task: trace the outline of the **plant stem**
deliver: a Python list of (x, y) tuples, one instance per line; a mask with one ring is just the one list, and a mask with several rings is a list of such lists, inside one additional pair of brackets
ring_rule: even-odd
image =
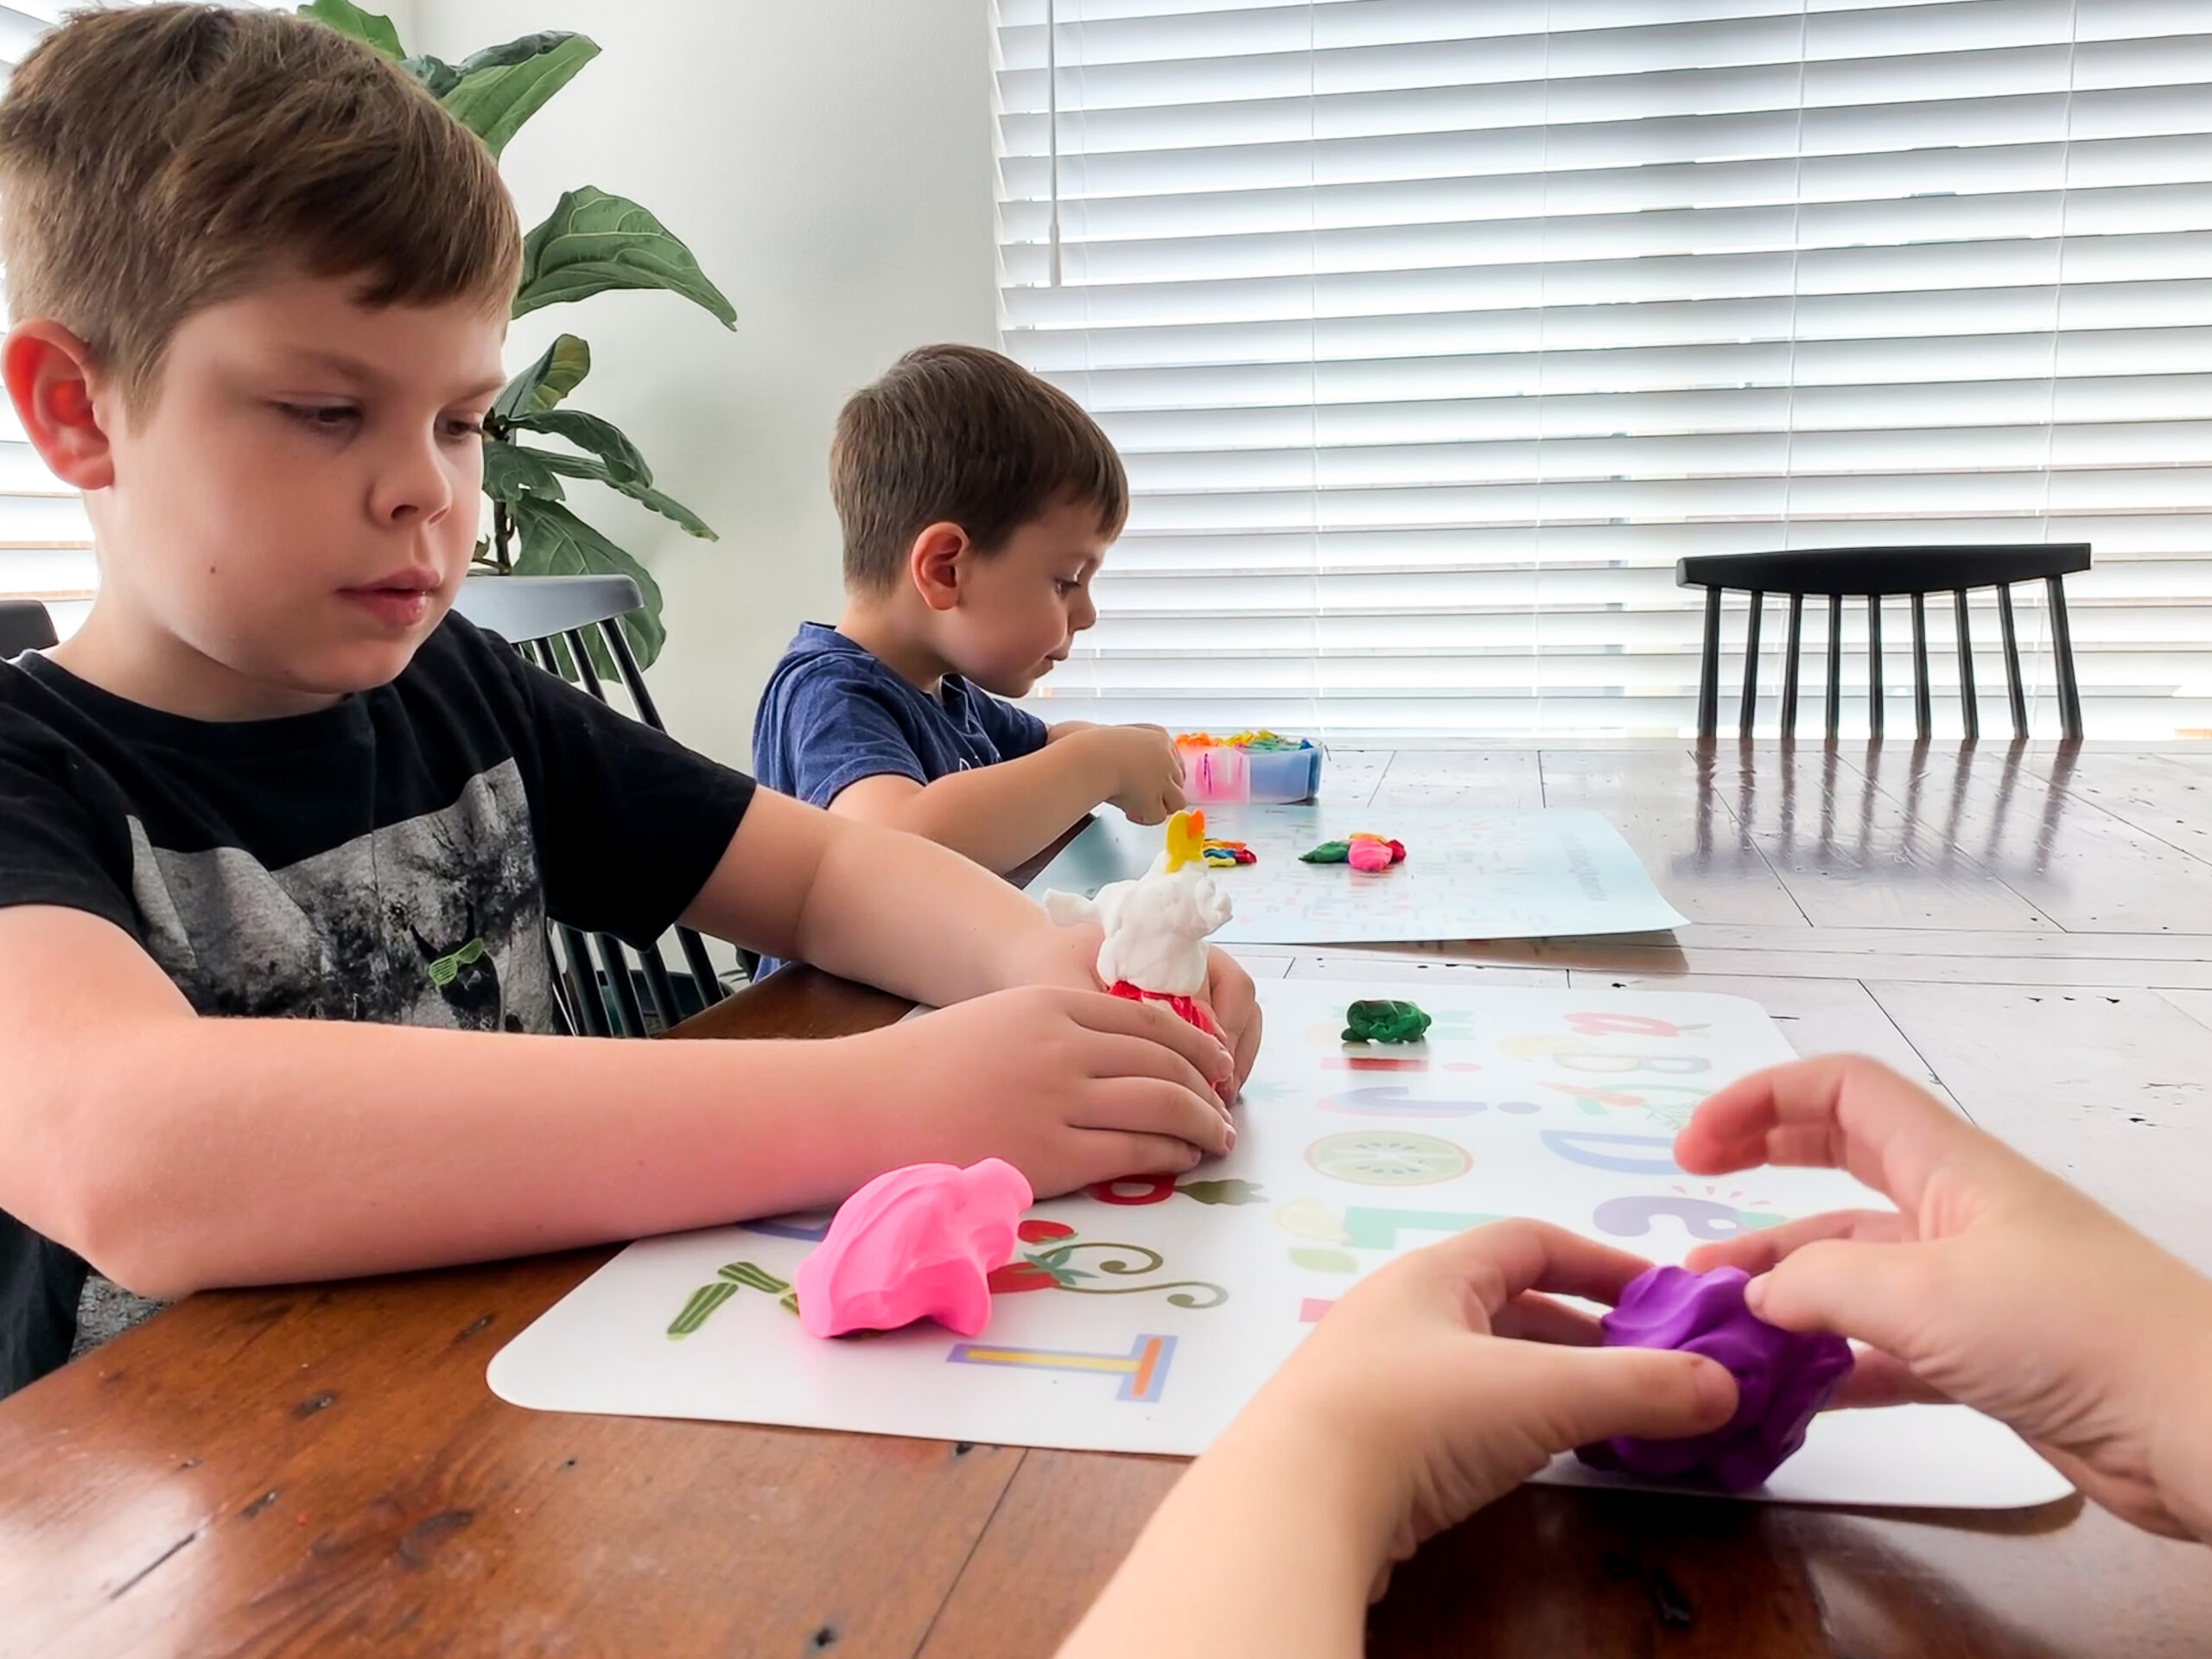
[(495, 501), (493, 540), (493, 551), (499, 572), (503, 575), (512, 574), (512, 563), (509, 552), (509, 544), (512, 529), (505, 503)]

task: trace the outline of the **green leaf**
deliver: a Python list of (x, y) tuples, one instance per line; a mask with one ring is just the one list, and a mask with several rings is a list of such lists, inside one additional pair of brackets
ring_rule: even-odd
[(613, 481), (650, 486), (653, 478), (644, 458), (629, 439), (610, 423), (581, 410), (551, 409), (515, 416), (508, 423), (512, 429), (548, 433), (563, 438), (605, 461)]
[(421, 84), (435, 97), (442, 99), (461, 82), (461, 72), (453, 66), (432, 55), (419, 54), (403, 59), (400, 67)]
[(552, 409), (588, 375), (592, 363), (588, 344), (579, 337), (564, 334), (557, 337), (536, 362), (512, 379), (493, 404), (491, 412), (498, 421), (511, 423), (522, 415)]
[(561, 501), (564, 493), (556, 467), (549, 466), (546, 454), (500, 440), (489, 440), (484, 444), (483, 488), (486, 495), (510, 505), (524, 499)]
[(518, 316), (549, 304), (576, 301), (603, 290), (621, 288), (667, 289), (691, 300), (734, 328), (735, 310), (702, 272), (690, 250), (643, 207), (588, 185), (563, 194), (549, 217), (525, 238), (520, 284), (511, 314)]
[[(571, 456), (552, 451), (528, 448), (519, 451), (551, 473), (599, 481), (679, 524), (687, 533), (702, 539), (718, 542), (718, 535), (689, 508), (651, 486), (620, 478), (597, 459)], [(490, 448), (487, 445), (486, 492), (496, 494), (491, 488)]]
[(317, 20), (355, 39), (362, 41), (386, 56), (398, 60), (406, 56), (395, 27), (388, 16), (365, 10), (346, 0), (313, 0), (298, 7), (298, 15)]
[(628, 575), (639, 584), (644, 606), (620, 620), (641, 665), (656, 660), (666, 636), (662, 619), (663, 595), (653, 578), (630, 554), (559, 504), (526, 499), (509, 504), (521, 543), (513, 570), (518, 575), (569, 574), (613, 574)]
[(476, 53), (458, 66), (458, 83), (439, 96), (447, 111), (480, 138), (496, 158), (519, 128), (600, 52), (597, 45), (583, 35), (550, 30)]

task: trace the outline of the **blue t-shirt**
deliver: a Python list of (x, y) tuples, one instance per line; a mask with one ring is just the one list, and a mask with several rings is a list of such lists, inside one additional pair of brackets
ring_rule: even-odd
[[(1046, 724), (955, 675), (944, 676), (936, 698), (913, 686), (864, 647), (823, 624), (804, 623), (766, 683), (756, 715), (752, 748), (760, 784), (814, 805), (826, 807), (842, 790), (864, 779), (888, 773), (925, 785), (950, 773), (1021, 758), (1045, 746)], [(760, 977), (782, 964), (764, 957)]]
[(814, 805), (825, 807), (849, 785), (870, 777), (890, 773), (925, 785), (953, 772), (1021, 758), (1044, 747), (1045, 723), (952, 674), (944, 676), (938, 698), (915, 688), (865, 648), (825, 625), (804, 623), (767, 681), (757, 713), (752, 747), (760, 783)]

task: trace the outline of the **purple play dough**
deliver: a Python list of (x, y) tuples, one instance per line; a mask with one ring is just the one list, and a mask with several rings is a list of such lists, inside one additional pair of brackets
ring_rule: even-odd
[(1743, 1294), (1749, 1276), (1738, 1268), (1719, 1268), (1701, 1275), (1677, 1267), (1657, 1267), (1630, 1282), (1616, 1308), (1600, 1319), (1606, 1345), (1671, 1349), (1700, 1354), (1726, 1365), (1738, 1383), (1740, 1406), (1728, 1424), (1718, 1431), (1684, 1440), (1653, 1440), (1624, 1437), (1581, 1447), (1576, 1456), (1593, 1468), (1653, 1478), (1690, 1478), (1733, 1492), (1754, 1490), (1802, 1445), (1810, 1421), (1830, 1400), (1854, 1363), (1849, 1344), (1835, 1335), (1794, 1333), (1764, 1321), (1747, 1309)]

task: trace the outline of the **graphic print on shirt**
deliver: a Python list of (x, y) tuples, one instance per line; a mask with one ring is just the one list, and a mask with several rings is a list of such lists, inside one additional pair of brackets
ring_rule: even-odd
[(484, 1030), (557, 1032), (540, 880), (526, 799), (518, 765), (511, 759), (469, 780), (452, 805), (379, 830), (273, 872), (236, 847), (185, 853), (152, 847), (139, 820), (130, 818), (133, 893), (145, 922), (147, 949), (201, 1014), (318, 1018)]

